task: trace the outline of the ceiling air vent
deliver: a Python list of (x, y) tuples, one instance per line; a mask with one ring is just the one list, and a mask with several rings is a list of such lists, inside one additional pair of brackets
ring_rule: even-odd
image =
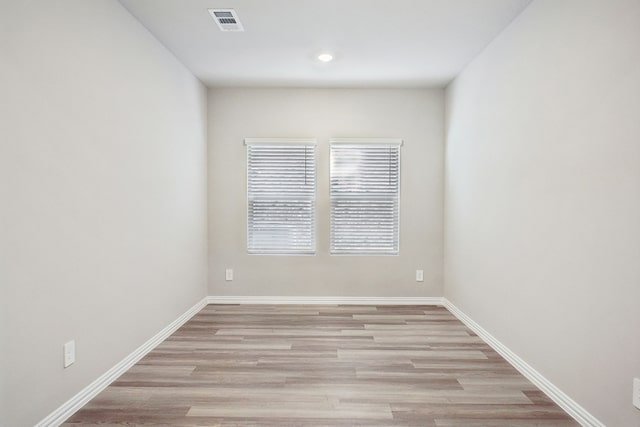
[(221, 31), (245, 31), (237, 16), (235, 10), (231, 9), (207, 9), (216, 22)]

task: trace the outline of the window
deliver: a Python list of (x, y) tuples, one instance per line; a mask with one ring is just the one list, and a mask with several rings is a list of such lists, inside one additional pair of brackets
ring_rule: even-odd
[(398, 255), (399, 249), (400, 148), (403, 140), (395, 139), (359, 139), (332, 139), (330, 151), (331, 160), (330, 171), (331, 222), (330, 241), (331, 254), (342, 255)]
[(315, 254), (315, 234), (316, 148), (314, 139), (276, 139), (248, 138), (244, 140), (247, 147), (247, 246), (249, 254)]

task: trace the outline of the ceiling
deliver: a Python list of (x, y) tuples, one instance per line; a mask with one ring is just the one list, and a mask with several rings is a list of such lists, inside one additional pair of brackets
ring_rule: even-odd
[[(450, 81), (499, 33), (527, 6), (530, 0), (120, 0), (124, 6), (207, 86), (386, 87), (442, 87)], [(245, 32), (221, 32), (208, 12), (208, 8), (234, 8), (244, 28)], [(328, 64), (317, 60), (318, 53), (330, 51), (336, 58)]]

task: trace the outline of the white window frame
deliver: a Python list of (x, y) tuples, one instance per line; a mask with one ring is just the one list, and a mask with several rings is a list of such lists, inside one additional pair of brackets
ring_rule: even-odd
[(331, 211), (333, 207), (333, 199), (331, 193), (331, 163), (330, 166), (329, 175), (330, 213), (330, 256), (399, 256), (401, 244), (400, 238), (401, 234), (401, 177), (402, 173), (401, 164), (401, 148), (403, 145), (403, 140), (399, 138), (331, 138), (329, 141), (330, 145), (329, 149), (331, 158), (331, 146), (343, 144), (346, 145), (389, 145), (398, 147), (398, 181), (397, 204), (397, 251), (391, 252), (360, 252), (356, 251), (352, 252), (338, 251), (334, 251), (333, 238), (333, 215)]
[[(317, 248), (317, 150), (317, 140), (314, 138), (244, 138), (244, 144), (246, 147), (246, 159), (245, 163), (246, 169), (246, 195), (245, 200), (246, 204), (245, 208), (246, 220), (246, 237), (247, 253), (250, 255), (269, 255), (292, 256), (315, 256)], [(249, 182), (249, 145), (263, 145), (276, 146), (281, 145), (285, 146), (290, 145), (303, 145), (316, 147), (314, 157), (314, 162), (315, 170), (313, 188), (313, 212), (312, 219), (313, 247), (308, 250), (258, 250), (250, 250), (249, 245), (250, 226), (249, 219), (249, 199), (250, 195)]]

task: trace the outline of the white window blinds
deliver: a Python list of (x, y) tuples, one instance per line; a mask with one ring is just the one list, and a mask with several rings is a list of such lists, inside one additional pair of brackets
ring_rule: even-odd
[(248, 200), (247, 225), (247, 246), (249, 254), (315, 254), (315, 234), (316, 148), (314, 139), (273, 139), (249, 138), (244, 140), (247, 147), (247, 196)]
[(399, 251), (400, 157), (400, 147), (403, 140), (393, 139), (332, 139), (330, 151), (330, 189), (331, 205), (330, 250), (332, 254), (371, 255), (397, 255)]

